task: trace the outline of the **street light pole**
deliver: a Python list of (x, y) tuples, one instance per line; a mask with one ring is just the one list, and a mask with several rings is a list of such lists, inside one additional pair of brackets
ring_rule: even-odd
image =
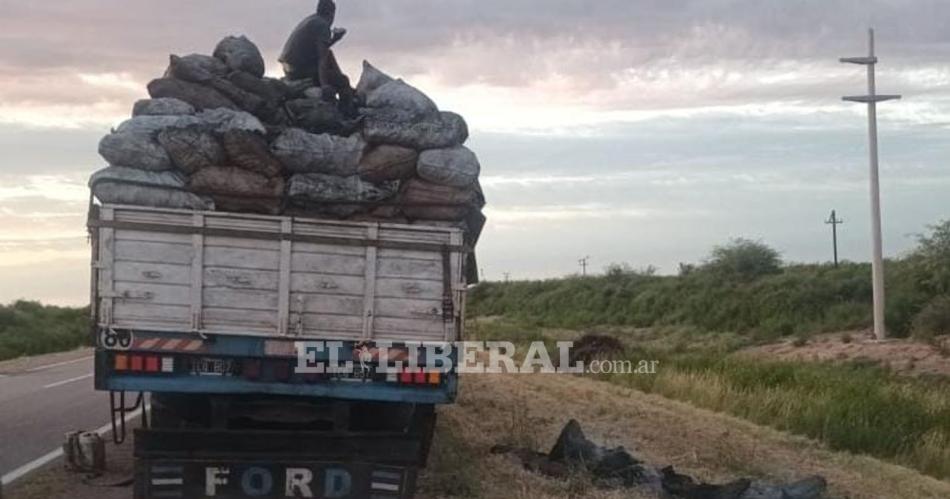
[(839, 62), (857, 64), (867, 66), (868, 80), (868, 94), (861, 96), (847, 96), (842, 99), (846, 101), (864, 103), (868, 104), (868, 126), (870, 166), (870, 190), (872, 233), (872, 271), (874, 331), (876, 339), (884, 339), (886, 335), (884, 320), (884, 306), (885, 302), (880, 197), (878, 155), (877, 125), (876, 108), (877, 102), (899, 99), (900, 95), (876, 95), (875, 74), (875, 66), (878, 61), (875, 55), (874, 36), (874, 30), (869, 28), (869, 53), (867, 57), (859, 57), (841, 58)]

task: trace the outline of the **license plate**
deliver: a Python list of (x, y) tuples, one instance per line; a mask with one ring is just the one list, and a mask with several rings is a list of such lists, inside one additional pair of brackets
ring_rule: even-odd
[(216, 376), (230, 376), (235, 374), (235, 362), (229, 359), (199, 358), (193, 361), (192, 368), (192, 372), (197, 375)]

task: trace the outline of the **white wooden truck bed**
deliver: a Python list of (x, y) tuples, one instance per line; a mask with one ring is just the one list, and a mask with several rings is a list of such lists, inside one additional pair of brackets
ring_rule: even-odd
[(465, 295), (463, 234), (460, 229), (448, 227), (336, 221), (304, 218), (163, 209), (134, 206), (94, 206), (89, 220), (93, 241), (93, 295), (98, 325), (105, 328), (337, 340), (375, 340), (440, 342), (460, 338)]

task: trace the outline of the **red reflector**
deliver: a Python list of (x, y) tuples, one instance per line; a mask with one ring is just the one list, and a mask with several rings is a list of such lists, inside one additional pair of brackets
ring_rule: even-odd
[(160, 364), (159, 357), (155, 356), (149, 356), (145, 358), (145, 371), (150, 372), (159, 372), (160, 368)]
[(415, 373), (414, 374), (414, 383), (419, 384), (426, 384), (427, 382), (427, 377), (426, 373), (421, 370)]
[(131, 360), (130, 365), (130, 370), (135, 371), (144, 371), (144, 358), (138, 355), (134, 355), (129, 359)]
[(123, 371), (129, 369), (129, 357), (125, 354), (116, 354), (114, 360), (114, 369), (118, 371)]
[(413, 381), (413, 373), (412, 373), (408, 371), (404, 371), (400, 373), (399, 380), (400, 383), (412, 383)]

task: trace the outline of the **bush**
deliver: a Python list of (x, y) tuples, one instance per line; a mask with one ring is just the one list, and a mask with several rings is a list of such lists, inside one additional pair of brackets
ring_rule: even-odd
[(746, 279), (751, 279), (781, 272), (781, 260), (778, 252), (764, 243), (741, 238), (731, 240), (729, 244), (715, 247), (704, 267), (723, 274), (735, 276)]
[(88, 308), (68, 308), (42, 305), (36, 302), (18, 301), (8, 306), (0, 306), (0, 360), (67, 350), (91, 343), (91, 337), (89, 333)]
[(938, 336), (946, 334), (950, 334), (950, 296), (939, 296), (930, 301), (914, 318), (912, 324), (912, 334), (915, 338), (923, 340), (930, 340)]

